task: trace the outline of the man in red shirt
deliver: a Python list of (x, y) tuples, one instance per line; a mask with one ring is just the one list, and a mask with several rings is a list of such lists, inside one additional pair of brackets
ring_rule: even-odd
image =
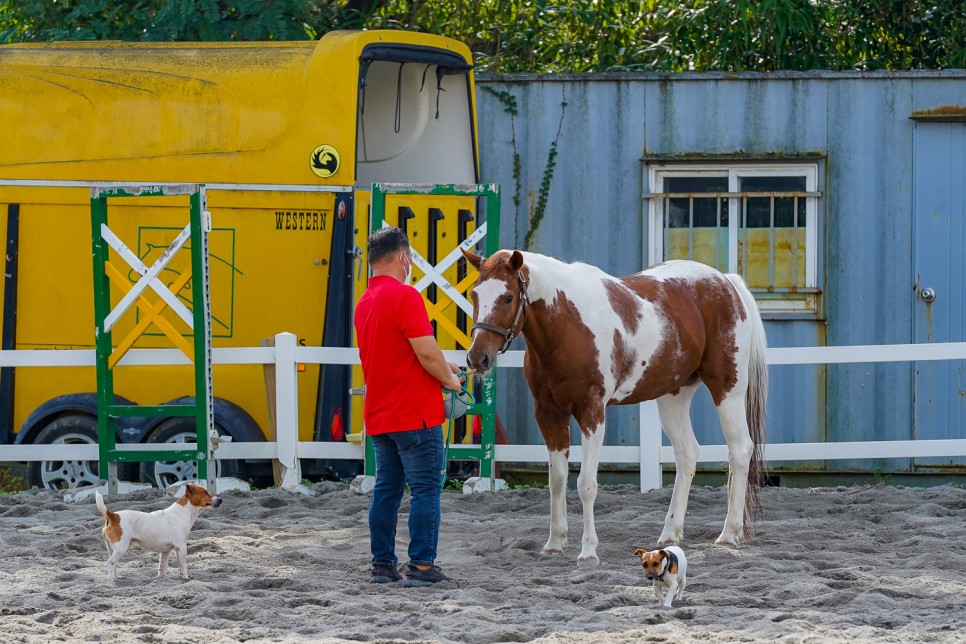
[(412, 494), (409, 522), (410, 543), (405, 586), (429, 586), (448, 579), (435, 564), (439, 531), (441, 483), (445, 468), (442, 424), (445, 418), (441, 386), (453, 390), (460, 389), (457, 364), (446, 361), (435, 339), (421, 295), (410, 285), (412, 260), (408, 238), (400, 228), (390, 227), (376, 231), (368, 238), (367, 246), (372, 275), (367, 289), (357, 304), (354, 318), (366, 388), (364, 415), (366, 434), (373, 439), (376, 465), (376, 481), (369, 513), (369, 524), (372, 558), (371, 583), (395, 582), (401, 579), (394, 550), (399, 506), (407, 483)]

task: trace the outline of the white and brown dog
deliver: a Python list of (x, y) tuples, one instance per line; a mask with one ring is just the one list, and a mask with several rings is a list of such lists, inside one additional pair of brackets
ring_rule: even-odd
[(640, 557), (644, 574), (649, 581), (653, 581), (655, 594), (658, 600), (666, 607), (671, 607), (673, 599), (681, 599), (686, 583), (687, 560), (683, 550), (676, 546), (668, 546), (661, 549), (650, 551), (639, 549), (635, 550), (635, 555)]
[(109, 511), (100, 493), (96, 493), (96, 505), (105, 522), (102, 533), (109, 554), (108, 563), (108, 579), (117, 579), (116, 564), (133, 543), (147, 550), (160, 553), (158, 576), (164, 576), (170, 552), (174, 551), (178, 559), (182, 579), (188, 579), (187, 566), (187, 539), (193, 524), (202, 511), (210, 507), (218, 507), (222, 501), (202, 487), (187, 484), (181, 497), (169, 507), (149, 513), (133, 510)]

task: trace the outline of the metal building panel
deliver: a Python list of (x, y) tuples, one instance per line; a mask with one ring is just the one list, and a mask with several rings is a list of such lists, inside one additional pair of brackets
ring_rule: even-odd
[[(859, 79), (830, 83), (828, 114), (830, 127), (828, 144), (829, 187), (825, 201), (826, 232), (823, 257), (826, 267), (826, 312), (828, 320), (827, 342), (831, 346), (912, 342), (912, 275), (911, 182), (912, 128), (909, 119), (914, 84), (907, 78), (869, 80)], [(829, 441), (853, 441), (907, 439), (912, 437), (912, 366), (908, 363), (836, 364), (828, 367), (827, 394)], [(907, 469), (908, 461), (829, 461), (829, 470), (876, 470)]]
[(813, 154), (824, 150), (828, 124), (826, 120), (827, 83), (810, 80), (749, 80), (729, 79), (690, 81), (684, 78), (680, 80), (663, 80), (647, 84), (647, 154), (686, 157), (713, 155), (768, 156)]
[[(642, 270), (642, 238), (640, 162), (643, 146), (644, 85), (634, 82), (567, 82), (547, 80), (516, 84), (480, 82), (478, 110), (481, 133), (493, 133), (479, 138), (484, 180), (499, 182), (503, 188), (501, 241), (504, 247), (521, 248), (538, 202), (552, 144), (563, 119), (544, 217), (537, 230), (531, 250), (569, 261), (588, 261), (613, 274), (625, 274)], [(511, 120), (503, 101), (491, 92), (510, 92), (516, 99), (520, 114)], [(521, 158), (520, 205), (514, 204), (514, 133), (515, 149)]]
[[(479, 78), (480, 132), (490, 132), (480, 144), (483, 179), (503, 184), (504, 210), (503, 246), (521, 246), (538, 195), (550, 144), (560, 123), (560, 102), (567, 100), (553, 179), (549, 187), (548, 213), (537, 235), (534, 251), (595, 264), (612, 273), (630, 273), (644, 262), (647, 230), (641, 198), (646, 191), (639, 157), (681, 160), (704, 157), (709, 159), (818, 157), (821, 176), (819, 283), (823, 291), (823, 319), (769, 321), (766, 328), (771, 346), (879, 344), (914, 342), (912, 182), (913, 111), (948, 104), (966, 105), (966, 72), (951, 71), (894, 73), (710, 74)], [(907, 439), (913, 437), (913, 367), (910, 363), (836, 364), (825, 367), (773, 367), (768, 419), (771, 442), (793, 442)], [(500, 394), (511, 441), (540, 443), (530, 397), (519, 369), (502, 379)], [(638, 444), (636, 407), (609, 409), (606, 444)], [(829, 470), (908, 470), (909, 462), (856, 460), (827, 462)], [(694, 422), (701, 441), (721, 442), (715, 411), (695, 405)], [(515, 129), (521, 156), (522, 204), (514, 209), (511, 128)], [(512, 124), (499, 99), (484, 88), (512, 93), (521, 111)]]

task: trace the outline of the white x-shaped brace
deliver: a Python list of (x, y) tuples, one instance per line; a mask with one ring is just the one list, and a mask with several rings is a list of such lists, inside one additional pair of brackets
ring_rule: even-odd
[(104, 332), (110, 331), (120, 318), (134, 303), (144, 290), (150, 286), (179, 316), (193, 330), (193, 317), (190, 311), (157, 277), (178, 251), (191, 237), (190, 224), (185, 227), (149, 269), (106, 225), (101, 224), (101, 236), (141, 277), (129, 292), (125, 294), (104, 321)]
[[(440, 262), (435, 267), (426, 260), (414, 249), (410, 248), (414, 264), (425, 274), (413, 285), (416, 290), (421, 292), (434, 282), (440, 289), (469, 316), (473, 315), (473, 306), (442, 274), (462, 257), (460, 249), (469, 250), (479, 242), (486, 234), (487, 224), (484, 222)], [(383, 227), (391, 226), (384, 221)]]

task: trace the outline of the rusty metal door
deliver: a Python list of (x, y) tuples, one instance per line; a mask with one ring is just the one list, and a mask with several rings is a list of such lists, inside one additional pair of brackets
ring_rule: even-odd
[[(963, 220), (966, 207), (966, 123), (916, 123), (913, 196), (915, 283), (912, 293), (916, 300), (914, 305), (916, 342), (925, 343), (966, 341), (966, 227)], [(915, 437), (920, 439), (966, 438), (966, 361), (921, 361), (916, 363), (915, 418)], [(915, 459), (916, 470), (930, 470), (966, 464), (963, 458)]]

